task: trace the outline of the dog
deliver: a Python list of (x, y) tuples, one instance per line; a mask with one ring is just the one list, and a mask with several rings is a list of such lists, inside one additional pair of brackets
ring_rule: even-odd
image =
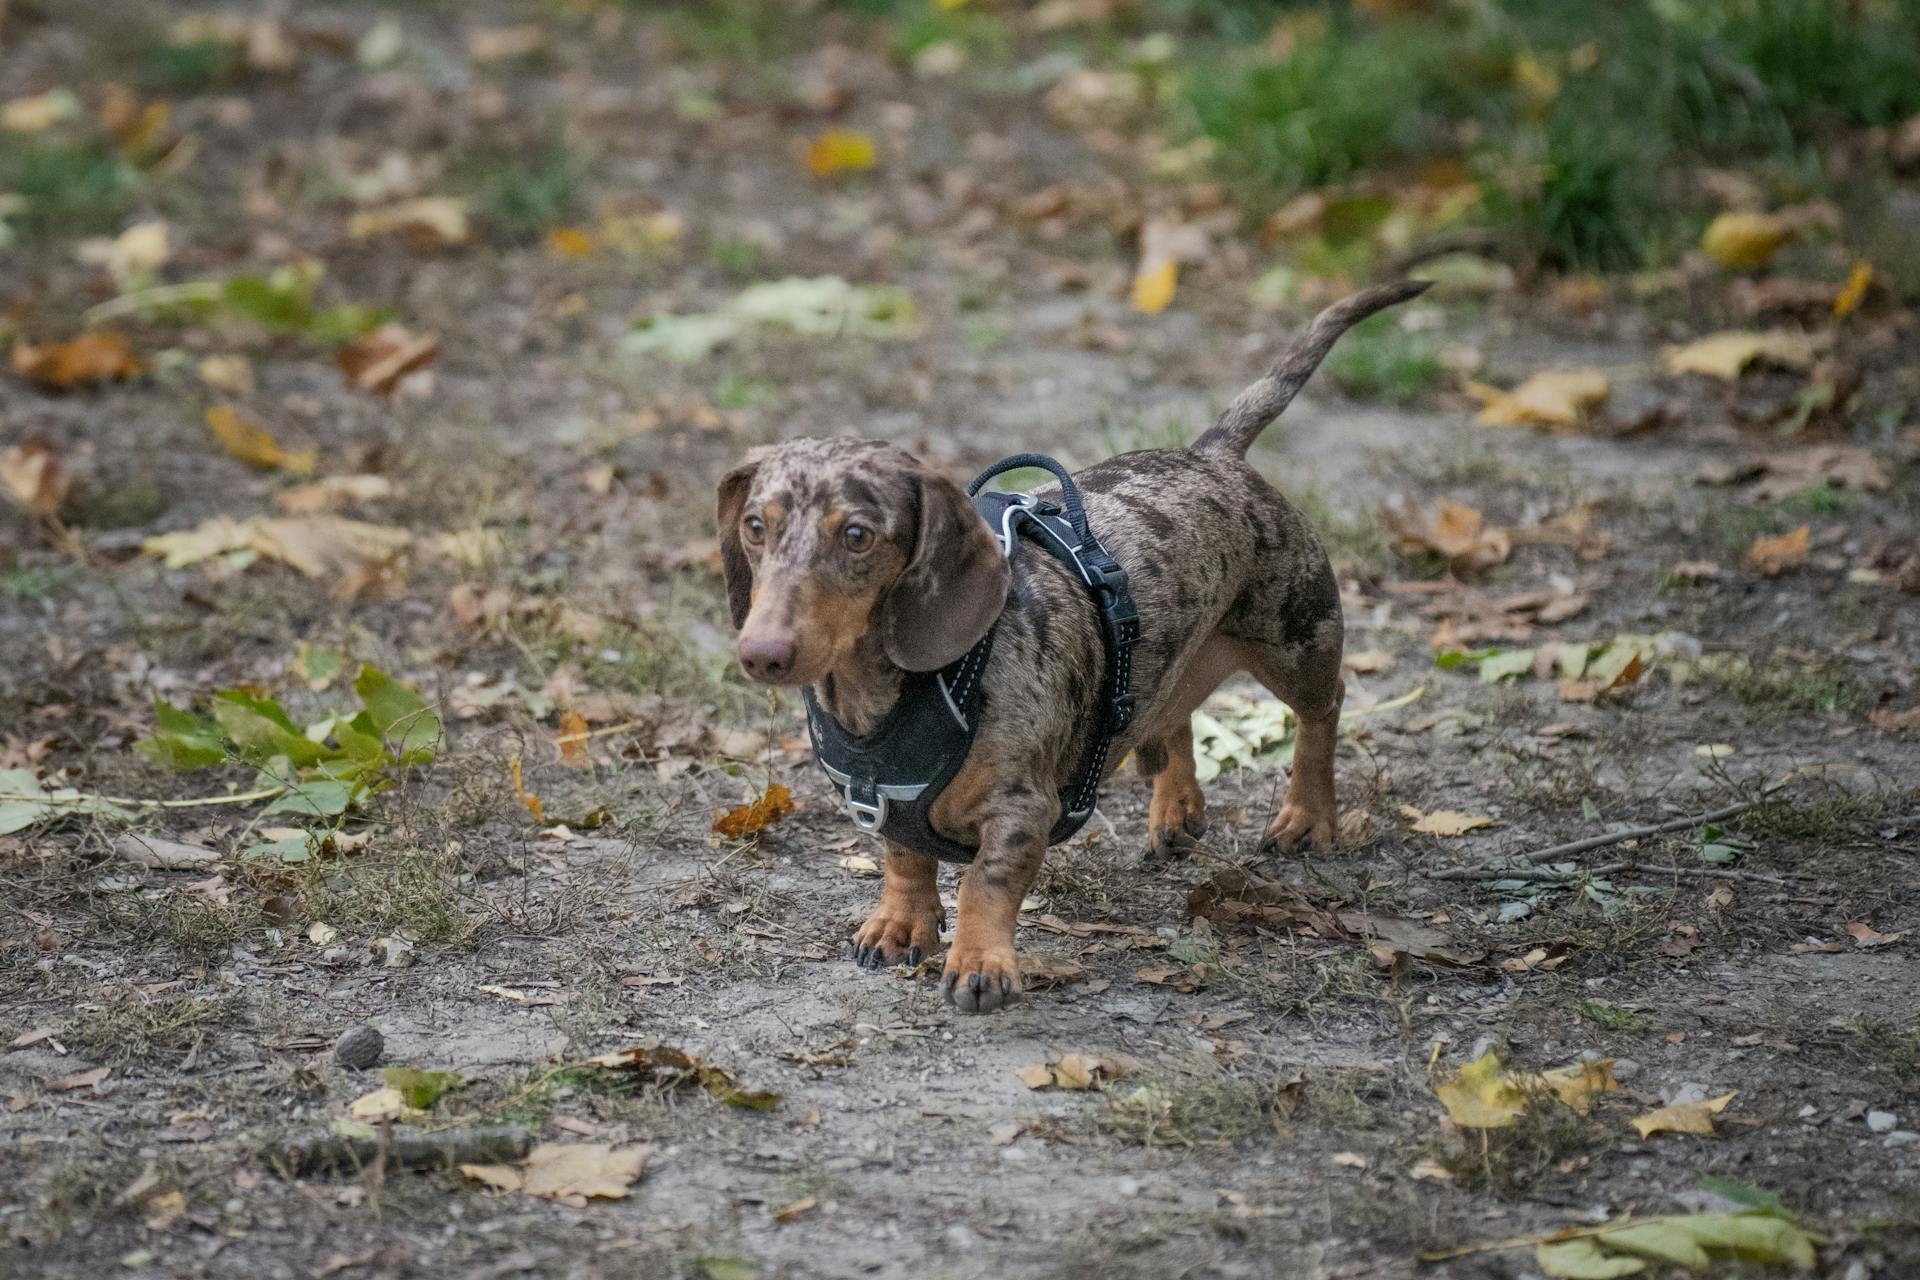
[[(894, 446), (870, 439), (799, 439), (755, 449), (718, 484), (717, 509), (726, 592), (744, 674), (761, 685), (811, 686), (819, 705), (852, 734), (868, 734), (890, 711), (908, 674), (945, 668), (999, 624), (982, 676), (977, 732), (963, 766), (931, 807), (936, 832), (979, 851), (960, 879), (957, 920), (940, 987), (961, 1012), (992, 1012), (1021, 995), (1014, 936), (1020, 904), (1036, 878), (1060, 804), (1060, 786), (1079, 760), (1097, 713), (1105, 658), (1097, 611), (1069, 565), (1024, 541), (1006, 551), (960, 487)], [(1109, 768), (1131, 755), (1151, 780), (1150, 846), (1169, 852), (1206, 832), (1205, 801), (1196, 775), (1190, 715), (1228, 676), (1246, 671), (1294, 710), (1300, 727), (1285, 802), (1264, 831), (1263, 852), (1330, 847), (1337, 826), (1334, 756), (1342, 693), (1343, 622), (1338, 587), (1323, 546), (1305, 518), (1245, 460), (1253, 441), (1284, 410), (1342, 333), (1369, 315), (1419, 294), (1425, 283), (1401, 282), (1371, 287), (1333, 305), (1189, 447), (1120, 454), (1075, 475), (1094, 531), (1128, 574), (1141, 628), (1130, 666), (1135, 716), (1112, 744)], [(850, 941), (857, 962), (915, 964), (935, 951), (944, 921), (934, 857), (887, 842), (880, 903)]]

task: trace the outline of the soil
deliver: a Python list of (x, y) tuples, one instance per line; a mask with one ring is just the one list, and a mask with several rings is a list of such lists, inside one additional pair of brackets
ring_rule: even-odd
[[(258, 684), (303, 713), (340, 703), (293, 676), (300, 641), (376, 662), (450, 709), (447, 749), (347, 824), (364, 845), (299, 866), (242, 857), (262, 820), (232, 807), (165, 809), (138, 829), (216, 850), (219, 862), (187, 873), (142, 869), (113, 854), (119, 827), (76, 820), (0, 839), (0, 1041), (32, 1040), (0, 1055), (0, 1276), (268, 1276), (1538, 1276), (1530, 1247), (1441, 1254), (1609, 1218), (1726, 1208), (1724, 1179), (1774, 1193), (1818, 1236), (1824, 1276), (1920, 1275), (1920, 1143), (1870, 1128), (1869, 1109), (1920, 1130), (1920, 737), (1868, 719), (1914, 704), (1920, 598), (1860, 569), (1915, 530), (1920, 477), (1895, 428), (1854, 433), (1894, 460), (1889, 488), (1796, 508), (1694, 483), (1700, 467), (1779, 448), (1718, 391), (1653, 374), (1658, 346), (1714, 326), (1614, 304), (1572, 309), (1539, 290), (1442, 301), (1434, 315), (1496, 370), (1604, 367), (1620, 400), (1667, 406), (1653, 431), (1562, 435), (1487, 430), (1449, 393), (1404, 410), (1347, 401), (1316, 383), (1253, 459), (1322, 524), (1347, 584), (1348, 650), (1387, 652), (1387, 668), (1353, 675), (1348, 708), (1418, 699), (1354, 721), (1339, 758), (1344, 839), (1334, 852), (1272, 861), (1256, 849), (1285, 770), (1231, 769), (1209, 784), (1210, 834), (1184, 857), (1145, 855), (1146, 782), (1118, 774), (1086, 832), (1051, 852), (1019, 937), (1039, 989), (999, 1016), (954, 1015), (926, 972), (859, 970), (844, 949), (878, 890), (804, 747), (794, 698), (747, 690), (732, 673), (710, 528), (713, 483), (748, 446), (801, 434), (890, 438), (961, 478), (1007, 452), (1043, 449), (1075, 465), (1198, 430), (1307, 313), (1248, 304), (1258, 242), (1225, 235), (1160, 316), (1128, 309), (1129, 237), (1095, 216), (1041, 232), (1005, 210), (1048, 184), (1138, 180), (995, 76), (913, 77), (832, 25), (764, 62), (670, 58), (669, 20), (634, 9), (550, 22), (537, 55), (474, 67), (462, 33), (525, 19), (518, 6), (315, 6), (301, 68), (179, 97), (171, 126), (201, 140), (188, 177), (157, 206), (174, 228), (173, 280), (321, 258), (329, 297), (377, 303), (442, 343), (430, 380), (383, 399), (346, 385), (323, 346), (196, 325), (130, 324), (142, 352), (177, 351), (144, 380), (62, 394), (0, 380), (3, 442), (43, 436), (87, 464), (63, 550), (11, 507), (0, 518), (0, 762), (100, 794), (189, 800), (247, 784), (246, 769), (174, 775), (132, 754), (152, 702)], [(163, 569), (138, 543), (216, 515), (268, 514), (285, 481), (225, 457), (205, 434), (198, 358), (241, 349), (255, 365), (254, 414), (333, 470), (380, 469), (404, 495), (352, 513), (429, 535), (482, 526), (499, 542), (481, 565), (418, 555), (403, 581), (351, 600), (282, 566)], [(571, 258), (493, 227), (438, 253), (343, 234), (349, 202), (324, 176), (399, 152), (427, 166), (480, 143), (530, 155), (560, 126), (583, 164), (581, 205), (677, 214), (681, 239), (652, 253)], [(384, 1063), (461, 1074), (419, 1127), (518, 1122), (543, 1141), (648, 1145), (647, 1169), (625, 1198), (570, 1205), (493, 1191), (451, 1170), (286, 1178), (276, 1153), (321, 1133), (381, 1080), (332, 1061), (334, 1039), (362, 1024), (384, 1033)], [(1600, 702), (1565, 703), (1550, 678), (1489, 683), (1433, 664), (1431, 590), (1582, 594), (1588, 607), (1529, 643), (1673, 632), (1747, 665), (1681, 684), (1666, 665)], [(626, 351), (636, 318), (716, 309), (748, 282), (794, 274), (902, 286), (914, 300), (918, 332), (901, 340), (763, 335), (687, 366)], [(1465, 588), (1382, 541), (1373, 513), (1388, 495), (1467, 502), (1498, 526), (1537, 529), (1581, 503), (1607, 544), (1537, 537)], [(1621, 1086), (1584, 1117), (1541, 1103), (1510, 1130), (1454, 1128), (1433, 1086), (1488, 1048), (1518, 1070), (1607, 1057)], [(1189, 916), (1192, 891), (1236, 869), (1294, 886), (1310, 904), (1420, 921), (1470, 964), (1379, 953), (1362, 931)], [(1437, 873), (1742, 801), (1736, 866), (1701, 861), (1696, 827), (1565, 858), (1615, 873), (1503, 888)], [(117, 78), (100, 14), (16, 21), (0, 98)], [(39, 333), (113, 293), (64, 238), (37, 238), (0, 259), (0, 285)], [(686, 1080), (642, 1081), (567, 1064), (645, 1041), (689, 1049), (778, 1105), (746, 1110)], [(526, 620), (489, 631), (457, 623), (447, 593), (464, 582), (564, 602), (612, 622), (596, 640)], [(882, 165), (838, 183), (810, 179), (800, 152), (830, 122), (875, 132)], [(1714, 1136), (1637, 1136), (1627, 1120), (1668, 1101), (1733, 1093)], [(792, 788), (800, 809), (743, 844), (712, 834), (713, 818), (776, 783)], [(1016, 1070), (1076, 1053), (1116, 1060), (1101, 1088), (1030, 1090)], [(1767, 578), (1742, 561), (1748, 542), (1809, 523), (1810, 563)], [(585, 763), (563, 759), (543, 688), (595, 706)], [(1865, 396), (1896, 402), (1913, 360), (1898, 344), (1865, 354)], [(401, 23), (406, 51), (382, 70), (343, 57), (377, 20)], [(1459, 839), (1410, 829), (1438, 809), (1492, 820)], [(847, 88), (838, 117), (796, 103), (815, 72)], [(512, 761), (560, 827), (535, 823), (508, 781)], [(1696, 559), (1722, 571), (1686, 584), (1670, 568)]]

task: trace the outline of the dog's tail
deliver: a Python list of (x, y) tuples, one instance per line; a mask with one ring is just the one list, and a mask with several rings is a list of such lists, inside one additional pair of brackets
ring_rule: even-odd
[(1279, 357), (1266, 375), (1242, 391), (1192, 447), (1199, 450), (1229, 451), (1243, 458), (1262, 431), (1280, 416), (1344, 332), (1370, 315), (1419, 295), (1431, 285), (1428, 281), (1400, 281), (1371, 287), (1347, 297), (1320, 312), (1297, 342)]

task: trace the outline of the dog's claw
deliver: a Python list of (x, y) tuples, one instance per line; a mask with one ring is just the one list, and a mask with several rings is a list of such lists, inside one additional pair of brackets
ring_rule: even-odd
[(910, 967), (917, 967), (923, 960), (923, 949), (917, 945), (909, 950), (904, 962)]

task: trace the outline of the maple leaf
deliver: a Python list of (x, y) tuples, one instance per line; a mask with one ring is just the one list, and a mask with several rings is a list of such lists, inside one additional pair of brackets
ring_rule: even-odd
[(1793, 370), (1804, 370), (1811, 366), (1823, 342), (1814, 336), (1785, 331), (1759, 332), (1728, 331), (1714, 334), (1683, 346), (1668, 348), (1662, 355), (1663, 366), (1670, 373), (1698, 373), (1728, 381), (1736, 381), (1749, 366), (1762, 362)]
[(1585, 418), (1589, 410), (1604, 401), (1611, 390), (1605, 375), (1590, 371), (1536, 373), (1511, 390), (1505, 391), (1478, 383), (1469, 383), (1466, 391), (1481, 402), (1482, 408), (1477, 420), (1482, 425), (1495, 426), (1541, 425), (1559, 427), (1577, 427)]
[(35, 346), (22, 341), (14, 345), (11, 355), (13, 371), (53, 389), (64, 390), (83, 383), (131, 378), (145, 372), (148, 364), (134, 355), (126, 338), (116, 332), (101, 331), (85, 334), (66, 343)]
[(1642, 1138), (1665, 1132), (1711, 1136), (1715, 1133), (1712, 1117), (1724, 1110), (1738, 1093), (1730, 1092), (1716, 1098), (1706, 1099), (1663, 1107), (1634, 1118), (1631, 1122)]
[(780, 784), (770, 784), (762, 795), (751, 802), (716, 816), (712, 830), (731, 839), (742, 839), (756, 834), (794, 811), (797, 807), (788, 788)]

